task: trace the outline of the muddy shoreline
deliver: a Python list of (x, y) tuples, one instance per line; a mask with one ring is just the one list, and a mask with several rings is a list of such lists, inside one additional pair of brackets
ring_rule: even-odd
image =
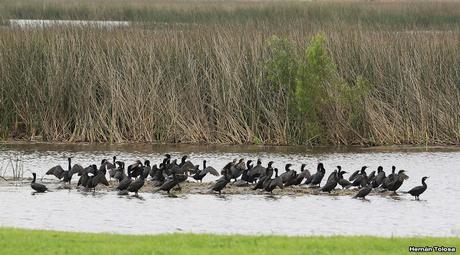
[[(299, 186), (292, 186), (281, 189), (278, 188), (273, 191), (273, 195), (299, 196), (306, 195), (333, 196), (354, 196), (358, 190), (357, 188), (343, 189), (342, 190), (338, 184), (338, 187), (330, 193), (320, 191), (317, 187)], [(188, 180), (180, 184), (180, 188), (176, 187), (171, 190), (171, 194), (219, 194), (216, 192), (211, 192), (210, 189), (214, 182), (205, 182), (201, 183)], [(262, 190), (253, 190), (254, 184), (249, 184), (244, 186), (240, 186), (241, 182), (239, 181), (236, 183), (229, 183), (222, 192), (223, 195), (270, 195), (270, 193)], [(45, 179), (39, 183), (41, 183), (46, 185), (51, 191), (67, 189), (68, 190), (76, 190), (84, 192), (92, 192), (82, 187), (76, 187), (76, 181), (71, 184), (70, 186), (59, 181)], [(12, 178), (0, 179), (0, 187), (15, 186), (29, 186), (32, 178), (22, 178), (18, 180), (13, 180)], [(96, 187), (96, 192), (119, 192), (115, 189), (118, 184), (115, 180), (109, 180), (109, 186), (105, 186), (100, 184)], [(153, 187), (152, 182), (148, 179), (138, 193), (153, 193), (158, 192), (158, 187)], [(378, 190), (373, 190), (370, 195), (388, 196), (393, 194), (390, 192), (381, 192)], [(159, 191), (159, 193), (165, 193), (167, 192)]]

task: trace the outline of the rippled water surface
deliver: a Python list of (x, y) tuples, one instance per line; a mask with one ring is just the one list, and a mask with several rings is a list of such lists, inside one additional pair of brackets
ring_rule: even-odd
[[(388, 173), (392, 164), (407, 171), (410, 178), (403, 185), (401, 190), (407, 190), (419, 184), (422, 176), (429, 176), (428, 189), (421, 197), (422, 201), (415, 201), (409, 196), (390, 197), (372, 194), (367, 201), (352, 199), (348, 196), (331, 196), (317, 195), (287, 196), (275, 195), (192, 195), (180, 194), (175, 198), (160, 194), (140, 193), (140, 198), (119, 196), (114, 192), (99, 192), (95, 194), (74, 190), (55, 190), (51, 193), (32, 195), (29, 185), (12, 185), (0, 180), (0, 225), (5, 226), (72, 231), (146, 234), (177, 232), (301, 235), (366, 235), (389, 236), (460, 236), (460, 206), (457, 196), (460, 192), (460, 151), (456, 148), (415, 149), (411, 148), (386, 148), (381, 150), (360, 148), (348, 149), (308, 149), (300, 147), (183, 146), (133, 145), (112, 146), (98, 145), (70, 145), (16, 144), (12, 145), (0, 145), (0, 165), (3, 174), (10, 159), (21, 158), (26, 175), (30, 175), (29, 171), (36, 171), (40, 177), (51, 167), (58, 164), (66, 166), (66, 157), (73, 156), (74, 163), (85, 165), (117, 155), (119, 159), (129, 162), (139, 159), (149, 159), (155, 163), (160, 161), (164, 152), (171, 152), (176, 157), (186, 154), (197, 164), (206, 158), (211, 165), (220, 170), (225, 163), (235, 158), (273, 160), (276, 167), (281, 168), (288, 162), (294, 162), (294, 169), (298, 170), (301, 163), (306, 163), (311, 171), (319, 161), (324, 162), (328, 173), (338, 164), (350, 172), (356, 170), (363, 165), (368, 165), (371, 171), (382, 165)], [(212, 181), (213, 177), (206, 177), (205, 181)], [(9, 169), (4, 175), (11, 175)]]

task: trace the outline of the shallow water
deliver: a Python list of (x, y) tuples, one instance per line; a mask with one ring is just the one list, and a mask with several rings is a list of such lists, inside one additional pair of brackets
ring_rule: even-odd
[(57, 26), (80, 27), (96, 27), (101, 28), (105, 27), (109, 28), (118, 27), (125, 27), (130, 26), (130, 22), (126, 21), (121, 21), (99, 20), (58, 20), (26, 19), (11, 19), (7, 21), (11, 27), (30, 28), (41, 28)]
[[(40, 177), (48, 168), (58, 164), (66, 166), (66, 157), (72, 154), (75, 163), (86, 165), (114, 155), (128, 163), (139, 158), (159, 162), (166, 151), (177, 157), (187, 153), (193, 162), (200, 163), (202, 159), (208, 159), (209, 164), (220, 170), (225, 163), (235, 158), (262, 158), (265, 164), (269, 159), (275, 161), (275, 167), (282, 169), (285, 163), (294, 162), (294, 169), (298, 170), (301, 163), (306, 163), (311, 171), (319, 161), (324, 162), (328, 173), (337, 165), (350, 172), (356, 170), (363, 165), (368, 165), (371, 171), (381, 164), (388, 173), (392, 165), (406, 170), (411, 178), (403, 184), (401, 190), (407, 190), (419, 184), (422, 176), (429, 176), (428, 189), (421, 197), (422, 201), (414, 201), (410, 196), (390, 197), (372, 194), (367, 201), (352, 199), (348, 196), (324, 196), (318, 195), (286, 196), (276, 195), (188, 195), (179, 193), (177, 199), (160, 194), (140, 193), (141, 199), (133, 197), (122, 197), (113, 192), (100, 191), (95, 194), (71, 190), (55, 190), (51, 193), (32, 195), (29, 185), (0, 185), (0, 225), (4, 226), (71, 231), (147, 234), (176, 232), (302, 235), (365, 235), (388, 236), (460, 236), (460, 205), (456, 196), (460, 191), (459, 163), (460, 151), (456, 148), (416, 148), (385, 148), (381, 150), (360, 148), (330, 149), (308, 149), (301, 147), (192, 146), (124, 145), (119, 146), (93, 145), (15, 145), (0, 145), (0, 166), (5, 166), (10, 158), (21, 158), (25, 171), (36, 171)], [(212, 181), (212, 176), (204, 181)]]

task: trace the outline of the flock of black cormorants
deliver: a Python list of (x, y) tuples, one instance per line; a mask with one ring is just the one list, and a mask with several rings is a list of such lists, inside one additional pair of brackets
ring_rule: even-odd
[[(151, 165), (149, 159), (142, 162), (138, 160), (127, 167), (127, 171), (125, 174), (125, 162), (118, 161), (115, 155), (112, 162), (103, 159), (99, 167), (93, 164), (85, 168), (78, 164), (72, 165), (71, 158), (68, 158), (68, 169), (64, 170), (60, 165), (53, 167), (47, 171), (45, 175), (52, 175), (66, 183), (70, 184), (73, 175), (77, 174), (79, 177), (77, 186), (95, 192), (96, 186), (100, 184), (109, 186), (106, 176), (108, 171), (110, 177), (118, 181), (116, 189), (121, 194), (128, 194), (133, 191), (137, 195), (139, 190), (145, 185), (145, 180), (150, 178), (155, 191), (164, 191), (168, 193), (176, 186), (180, 189), (180, 184), (190, 178), (200, 182), (208, 173), (217, 176), (222, 175), (211, 186), (209, 191), (221, 193), (228, 183), (234, 180), (234, 186), (241, 186), (253, 184), (252, 190), (260, 190), (272, 193), (274, 189), (297, 185), (306, 186), (317, 189), (318, 191), (330, 193), (339, 185), (342, 189), (357, 188), (357, 193), (352, 197), (364, 199), (374, 188), (380, 192), (391, 191), (394, 195), (408, 177), (403, 169), (396, 172), (396, 167), (393, 165), (391, 174), (386, 174), (382, 166), (367, 174), (367, 166), (363, 166), (360, 170), (353, 172), (348, 178), (344, 178), (345, 171), (339, 166), (329, 174), (324, 185), (320, 185), (326, 174), (323, 163), (318, 163), (316, 172), (312, 174), (306, 168), (306, 164), (302, 164), (299, 172), (291, 169), (292, 163), (285, 164), (285, 173), (279, 174), (278, 168), (273, 168), (274, 161), (268, 162), (267, 167), (263, 166), (262, 162), (259, 158), (254, 166), (252, 159), (245, 162), (244, 158), (227, 163), (219, 173), (215, 168), (208, 166), (206, 160), (203, 161), (202, 166), (193, 164), (185, 155), (180, 160), (174, 159), (167, 153), (159, 165)], [(427, 189), (426, 177), (422, 177), (422, 186), (417, 186), (406, 192), (418, 200), (420, 195)], [(48, 190), (46, 186), (36, 182), (36, 173), (33, 173), (32, 189), (36, 192), (44, 192)]]

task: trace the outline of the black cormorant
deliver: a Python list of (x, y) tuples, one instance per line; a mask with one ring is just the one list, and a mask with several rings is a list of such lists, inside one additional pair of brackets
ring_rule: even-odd
[(416, 200), (419, 200), (419, 195), (420, 195), (425, 192), (427, 188), (426, 179), (430, 177), (423, 177), (422, 180), (422, 186), (417, 186), (406, 192), (408, 193), (415, 197)]
[(64, 182), (70, 184), (71, 179), (73, 175), (73, 174), (82, 172), (83, 168), (83, 167), (77, 164), (75, 164), (72, 168), (71, 163), (71, 159), (69, 156), (68, 161), (68, 170), (66, 171), (59, 165), (55, 166), (48, 170), (45, 174), (48, 175), (53, 175), (59, 179), (63, 179)]
[(388, 176), (383, 179), (381, 186), (381, 188), (386, 189), (388, 188), (388, 184), (389, 185), (395, 180), (396, 174), (395, 172), (396, 168), (395, 166), (392, 166), (392, 173), (388, 175)]
[(321, 191), (330, 193), (333, 189), (334, 190), (338, 183), (338, 176), (337, 171), (333, 171), (332, 176), (329, 177), (326, 183), (321, 189)]
[(351, 174), (348, 180), (350, 181), (354, 181), (360, 172), (360, 170), (355, 171), (353, 174)]
[(368, 185), (360, 189), (358, 192), (353, 198), (361, 198), (365, 199), (366, 196), (371, 192), (372, 188), (372, 186), (370, 182)]
[(93, 164), (85, 168), (84, 169), (81, 173), (78, 174), (80, 177), (78, 181), (77, 187), (81, 186), (83, 187), (87, 187), (88, 183), (88, 182), (90, 179), (90, 178), (89, 174), (95, 175), (97, 171), (97, 166)]
[(351, 183), (346, 179), (342, 175), (348, 172), (340, 170), (342, 169), (341, 166), (337, 166), (338, 170), (337, 177), (338, 177), (338, 181), (337, 181), (340, 186), (342, 186), (342, 189), (351, 187)]
[(231, 180), (232, 178), (230, 167), (232, 167), (231, 163), (229, 163), (223, 168), (227, 168), (227, 171), (224, 171), (224, 173), (223, 177), (218, 179), (211, 187), (210, 191), (218, 191), (220, 196), (221, 192)]
[(244, 170), (243, 171), (241, 178), (241, 180), (245, 181), (247, 183), (253, 183), (255, 179), (254, 176), (250, 176), (247, 174), (251, 171), (252, 167), (253, 169), (252, 160), (248, 160), (246, 163), (246, 169)]
[(373, 180), (372, 181), (372, 187), (375, 188), (379, 187), (382, 183), (386, 176), (385, 177), (385, 172), (383, 171), (383, 167), (381, 166), (380, 165), (377, 169), (377, 174)]
[(266, 169), (266, 168), (262, 166), (262, 164), (261, 159), (258, 159), (257, 162), (256, 166), (253, 167), (253, 168), (248, 171), (248, 177), (254, 180), (261, 177), (261, 176), (265, 175)]
[(192, 177), (192, 178), (201, 182), (202, 182), (202, 179), (209, 173), (215, 176), (219, 176), (219, 175), (218, 171), (214, 168), (209, 166), (206, 166), (206, 160), (203, 160), (203, 169), (201, 170), (200, 171), (198, 167), (195, 169), (197, 170), (193, 176)]
[(283, 184), (282, 180), (280, 176), (278, 176), (278, 170), (276, 167), (274, 170), (275, 174), (275, 178), (274, 179), (268, 178), (264, 183), (264, 190), (271, 193), (277, 187), (283, 189)]
[(272, 166), (274, 162), (272, 161), (271, 160), (268, 164), (267, 168), (265, 168), (265, 174), (261, 177), (258, 180), (258, 181), (254, 187), (253, 190), (259, 189), (263, 189), (264, 187), (264, 183), (269, 180), (270, 180), (273, 174), (274, 170)]
[(363, 166), (360, 171), (360, 172), (354, 179), (351, 185), (352, 186), (363, 187), (367, 186), (368, 182), (368, 177), (366, 172), (367, 166)]
[(301, 167), (301, 172), (298, 174), (294, 185), (300, 185), (303, 180), (311, 177), (311, 173), (310, 172), (308, 169), (305, 169), (306, 165), (307, 164), (302, 164)]
[(105, 177), (105, 171), (101, 170), (98, 170), (96, 174), (96, 175), (91, 176), (87, 182), (87, 183), (86, 187), (89, 189), (93, 189), (93, 192), (95, 192), (95, 189), (98, 184), (102, 184), (106, 186), (109, 186), (109, 184), (106, 178)]
[(229, 171), (231, 179), (234, 179), (235, 183), (237, 180), (237, 178), (241, 176), (243, 172), (246, 168), (246, 166), (243, 158), (241, 158), (238, 162), (237, 164), (233, 165), (230, 166)]
[(170, 190), (180, 183), (186, 180), (187, 179), (187, 175), (177, 175), (174, 173), (173, 172), (172, 178), (167, 179), (156, 191), (167, 191), (168, 195), (170, 192)]
[(146, 179), (150, 173), (152, 169), (150, 165), (150, 161), (149, 160), (145, 160), (144, 163), (143, 168), (142, 166), (143, 170), (143, 171), (142, 175), (145, 181), (145, 177)]
[(328, 178), (326, 182), (329, 182), (331, 179), (336, 178), (337, 178), (337, 170), (335, 170), (332, 172), (331, 173), (328, 177)]
[(372, 182), (374, 180), (375, 176), (375, 171), (372, 171), (368, 176), (368, 182)]
[(143, 165), (141, 161), (139, 160), (135, 160), (137, 161), (133, 164), (129, 165), (127, 169), (128, 173), (131, 172), (131, 176), (134, 178), (136, 178), (142, 174), (143, 174)]
[(281, 179), (283, 184), (285, 184), (289, 183), (289, 184), (285, 186), (293, 185), (295, 183), (297, 175), (296, 171), (290, 169), (290, 167), (293, 165), (289, 163), (285, 165), (285, 172), (282, 174), (280, 176)]
[(392, 179), (394, 179), (391, 183), (387, 185), (387, 189), (390, 191), (393, 191), (394, 194), (397, 195), (396, 191), (400, 188), (404, 181), (405, 180), (409, 178), (405, 173), (405, 170), (400, 170), (397, 175)]
[(41, 193), (42, 193), (48, 190), (46, 186), (42, 184), (38, 183), (36, 183), (36, 173), (32, 173), (33, 177), (33, 179), (31, 183), (31, 188), (36, 191), (34, 192)]
[(128, 192), (135, 192), (136, 197), (138, 195), (138, 191), (144, 186), (145, 182), (145, 178), (143, 174), (142, 174), (135, 180), (130, 183), (127, 189)]
[(119, 182), (118, 187), (117, 185), (116, 190), (121, 190), (119, 191), (126, 190), (128, 188), (132, 181), (131, 175), (130, 175), (131, 173), (132, 172), (128, 173), (128, 177), (127, 175), (123, 180)]
[(107, 161), (106, 167), (109, 172), (109, 176), (110, 178), (114, 178), (115, 172), (116, 174), (117, 167), (116, 167), (117, 165), (116, 156), (113, 156), (113, 161), (112, 163), (108, 162)]
[(312, 179), (310, 185), (311, 186), (316, 186), (316, 185), (320, 186), (321, 182), (324, 177), (325, 173), (326, 172), (322, 163), (319, 163), (317, 168), (318, 170), (316, 171), (318, 172), (313, 175), (312, 174)]
[(113, 177), (115, 179), (119, 181), (117, 182), (120, 182), (127, 177), (127, 176), (124, 171), (125, 166), (124, 162), (118, 161), (115, 163), (119, 166), (118, 167), (115, 171), (115, 173)]

